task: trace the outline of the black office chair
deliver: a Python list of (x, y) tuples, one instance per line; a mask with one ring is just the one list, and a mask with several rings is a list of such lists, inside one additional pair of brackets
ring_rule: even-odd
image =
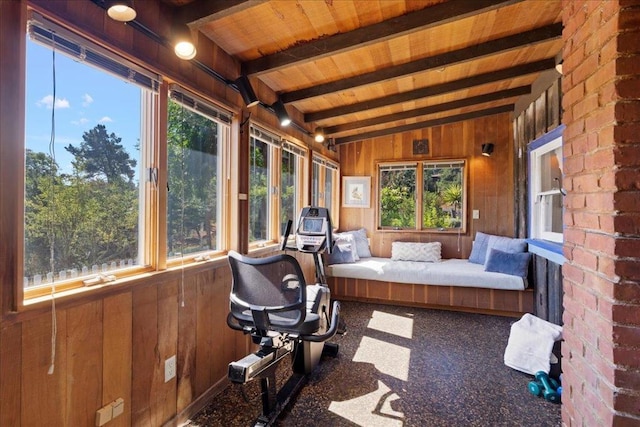
[[(286, 254), (280, 254), (264, 258), (254, 258), (243, 256), (231, 250), (229, 257), (233, 280), (230, 298), (230, 311), (228, 321), (230, 327), (247, 332), (258, 338), (267, 337), (269, 331), (287, 334), (291, 339), (316, 333), (320, 327), (320, 316), (307, 309), (307, 286), (300, 266), (295, 258)], [(309, 301), (311, 307), (316, 301)], [(317, 293), (311, 295), (316, 297)]]
[[(319, 362), (323, 353), (336, 357), (338, 350), (337, 344), (323, 342), (334, 336), (338, 328), (340, 307), (338, 302), (333, 302), (331, 316), (329, 320), (330, 293), (328, 287), (319, 284), (307, 286), (300, 266), (295, 258), (284, 253), (263, 258), (251, 258), (230, 250), (228, 257), (232, 273), (232, 287), (230, 297), (230, 312), (227, 317), (229, 327), (250, 334), (254, 343), (260, 345), (259, 350), (239, 360), (229, 364), (228, 377), (234, 383), (242, 384), (257, 378), (261, 379), (262, 413), (254, 425), (259, 426), (270, 425), (290, 400), (300, 389), (305, 382), (307, 376)], [(286, 393), (277, 393), (275, 375), (277, 365), (286, 355), (291, 355), (293, 373), (282, 388)]]

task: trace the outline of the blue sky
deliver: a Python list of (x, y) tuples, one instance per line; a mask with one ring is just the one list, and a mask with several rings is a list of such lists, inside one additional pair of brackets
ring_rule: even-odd
[[(63, 172), (72, 172), (71, 162), (73, 158), (65, 149), (68, 144), (79, 146), (82, 141), (82, 134), (100, 124), (104, 124), (108, 133), (113, 133), (122, 138), (121, 142), (131, 157), (139, 161), (139, 153), (135, 147), (140, 136), (140, 107), (141, 89), (135, 85), (85, 64), (77, 62), (60, 52), (56, 52), (55, 61), (56, 88), (55, 111), (55, 158)], [(52, 124), (51, 117), (54, 104), (53, 95), (53, 59), (51, 50), (27, 39), (26, 131), (25, 136), (27, 148), (40, 152), (48, 153)]]

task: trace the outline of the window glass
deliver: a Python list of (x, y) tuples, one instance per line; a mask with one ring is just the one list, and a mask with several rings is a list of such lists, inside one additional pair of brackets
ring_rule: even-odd
[(280, 181), (280, 234), (284, 234), (287, 222), (291, 220), (295, 222), (298, 214), (303, 205), (304, 187), (304, 170), (306, 150), (292, 143), (284, 142), (281, 153), (282, 163)]
[(168, 107), (168, 132), (167, 136), (168, 180), (169, 187), (167, 232), (168, 256), (171, 257), (221, 249), (221, 206), (222, 182), (221, 175), (224, 141), (229, 132), (229, 126), (213, 118), (209, 115), (194, 111), (192, 97), (180, 91), (172, 91), (172, 96), (176, 101), (170, 100)]
[[(147, 87), (136, 79), (126, 80), (120, 74), (136, 75), (135, 71), (112, 57), (101, 57), (99, 49), (79, 49), (75, 42), (60, 43), (64, 32), (55, 32), (56, 49), (51, 48), (52, 31), (30, 27), (31, 37), (27, 38), (26, 83), (24, 274), (24, 286), (30, 288), (62, 281), (77, 281), (100, 274), (104, 277), (132, 267), (146, 265), (150, 262), (145, 257), (143, 207), (145, 180), (141, 179), (147, 166), (145, 159), (152, 141), (153, 105), (155, 98), (153, 82)], [(83, 57), (69, 57), (74, 52), (83, 52)]]
[(314, 154), (312, 161), (313, 161), (312, 174), (312, 206), (325, 207), (329, 210), (332, 220), (333, 226), (337, 226), (338, 210), (339, 204), (335, 202), (338, 196), (339, 174), (338, 165), (328, 159)]
[(252, 136), (250, 140), (250, 172), (249, 216), (249, 243), (268, 240), (269, 236), (270, 202), (269, 191), (270, 177), (271, 173), (270, 168), (270, 149), (269, 144), (257, 138)]
[(416, 224), (416, 165), (394, 165), (380, 166), (379, 173), (379, 214), (380, 227), (385, 228), (395, 228), (400, 229), (411, 228), (415, 228)]
[(459, 161), (454, 163), (423, 163), (423, 198), (422, 225), (424, 229), (437, 229), (441, 230), (462, 228), (464, 221), (464, 211), (463, 207), (464, 195), (464, 163)]

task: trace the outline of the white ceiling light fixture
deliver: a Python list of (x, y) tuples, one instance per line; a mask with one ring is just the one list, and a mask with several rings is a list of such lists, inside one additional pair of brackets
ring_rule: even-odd
[(133, 0), (107, 0), (105, 4), (107, 11), (108, 16), (113, 19), (120, 22), (129, 22), (135, 19), (137, 15), (136, 11), (133, 5)]
[(177, 57), (181, 59), (188, 60), (195, 58), (197, 50), (192, 38), (190, 29), (185, 23), (180, 25), (175, 25), (173, 29), (174, 35), (173, 34), (174, 44), (174, 51)]

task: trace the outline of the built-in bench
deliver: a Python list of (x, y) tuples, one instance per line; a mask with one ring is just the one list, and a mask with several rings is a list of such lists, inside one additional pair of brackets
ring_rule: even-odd
[(486, 265), (464, 259), (449, 259), (432, 262), (410, 261), (377, 257), (365, 257), (353, 262), (339, 263), (326, 266), (328, 284), (332, 293), (332, 297), (345, 300), (354, 300), (449, 309), (454, 310), (498, 314), (518, 317), (527, 312), (533, 312), (533, 291), (528, 288), (527, 278), (521, 276), (486, 270)]

